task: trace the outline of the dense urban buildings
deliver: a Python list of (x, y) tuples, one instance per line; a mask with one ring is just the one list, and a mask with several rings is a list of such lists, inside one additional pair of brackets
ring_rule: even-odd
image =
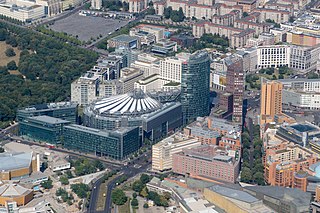
[(304, 122), (306, 123), (301, 123), (285, 124), (281, 125), (277, 132), (277, 136), (278, 136), (284, 139), (295, 143), (305, 147), (306, 145), (307, 147), (308, 143), (319, 138), (320, 138), (320, 127), (315, 125), (308, 122)]
[(10, 203), (15, 203), (17, 207), (18, 206), (23, 206), (30, 202), (33, 198), (33, 189), (27, 188), (27, 186), (24, 186), (17, 181), (17, 182), (11, 181), (13, 182), (8, 181), (0, 184), (0, 206), (7, 206), (9, 202)]
[(240, 58), (235, 57), (229, 59), (231, 60), (227, 60), (227, 70), (226, 81), (227, 79), (226, 86), (226, 92), (232, 94), (232, 119), (234, 122), (242, 124), (243, 120), (243, 105), (244, 85), (244, 81), (243, 60)]
[(109, 157), (114, 159), (121, 160), (125, 158), (139, 149), (141, 145), (141, 139), (139, 136), (139, 128), (137, 127), (119, 128), (115, 130), (110, 131), (106, 130), (100, 130), (82, 126), (78, 125), (69, 125), (64, 127), (63, 132), (64, 143), (64, 147), (70, 149), (88, 153), (93, 153), (98, 156), (102, 156)]
[(84, 109), (84, 125), (90, 127), (99, 129), (114, 130), (121, 127), (139, 127), (141, 136), (144, 138), (148, 138), (153, 141), (167, 135), (170, 132), (181, 126), (182, 122), (182, 118), (181, 103), (175, 102), (161, 103), (155, 99), (140, 91), (135, 91), (133, 92), (102, 99), (93, 103)]
[(298, 145), (286, 145), (288, 146), (273, 147), (266, 150), (265, 161), (265, 179), (266, 183), (273, 186), (292, 187), (294, 186), (294, 173), (307, 169), (311, 165), (317, 162), (318, 159), (316, 155), (310, 151)]
[(152, 146), (152, 170), (156, 172), (164, 172), (172, 169), (173, 159), (173, 154), (180, 152), (184, 149), (192, 148), (201, 145), (197, 138), (192, 137), (183, 135), (178, 133), (168, 138), (167, 138)]
[(185, 149), (181, 152), (177, 153), (173, 155), (173, 172), (184, 175), (188, 175), (192, 177), (199, 177), (210, 178), (222, 181), (234, 183), (237, 179), (239, 175), (240, 167), (240, 157), (236, 153), (230, 152), (226, 149), (222, 148), (212, 145), (203, 145), (193, 148), (189, 149)]
[(76, 123), (78, 115), (77, 110), (78, 105), (77, 103), (69, 102), (58, 102), (56, 103), (52, 103), (35, 105), (26, 107), (24, 108), (18, 109), (17, 114), (17, 121), (20, 121), (19, 122), (28, 117), (38, 116), (42, 116), (43, 115), (61, 119), (69, 121), (72, 123)]
[(63, 141), (62, 140), (63, 127), (71, 123), (70, 122), (65, 120), (64, 120), (48, 116), (35, 116), (33, 117), (28, 117), (20, 121), (20, 135), (27, 138), (38, 141), (47, 142), (51, 144), (59, 144)]
[(277, 81), (269, 81), (265, 78), (261, 78), (261, 93), (260, 114), (260, 125), (266, 124), (267, 123), (274, 122), (274, 119), (275, 115), (278, 115), (282, 113), (282, 89), (283, 87), (281, 83)]
[(198, 117), (205, 116), (209, 114), (209, 97), (210, 65), (210, 60), (207, 52), (203, 51), (199, 51), (189, 56), (188, 60), (182, 65), (181, 90), (181, 100), (183, 115), (183, 123), (188, 123), (194, 120)]
[(319, 79), (283, 79), (279, 81), (284, 85), (284, 88), (282, 92), (282, 96), (283, 104), (287, 106), (292, 107), (299, 109), (315, 110), (319, 109), (320, 105), (320, 94), (319, 96), (320, 88), (320, 83)]
[(32, 172), (36, 172), (40, 171), (40, 166), (39, 155), (36, 154), (31, 152), (24, 152), (26, 153), (15, 152), (13, 153), (7, 152), (0, 154), (0, 168), (1, 170), (0, 175), (0, 179), (1, 181), (10, 180), (18, 180), (22, 178), (28, 177)]
[(272, 212), (272, 210), (265, 205), (261, 198), (254, 197), (251, 193), (245, 192), (239, 189), (228, 188), (227, 186), (217, 185), (213, 185), (215, 186), (208, 187), (204, 189), (204, 195), (207, 200), (215, 204), (219, 207), (230, 213), (245, 212)]

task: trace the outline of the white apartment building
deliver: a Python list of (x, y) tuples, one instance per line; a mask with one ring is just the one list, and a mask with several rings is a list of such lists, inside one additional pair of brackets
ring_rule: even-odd
[(123, 68), (121, 71), (121, 76), (119, 80), (119, 81), (122, 85), (122, 90), (120, 94), (124, 94), (130, 92), (132, 92), (134, 89), (134, 83), (138, 81), (143, 78), (143, 73), (141, 70), (134, 68)]
[(312, 79), (298, 78), (296, 79), (279, 79), (279, 81), (283, 84), (283, 88), (286, 89), (290, 89), (299, 91), (304, 92), (311, 92), (320, 93), (320, 79)]
[(284, 45), (271, 45), (269, 46), (261, 46), (257, 47), (257, 64), (258, 68), (263, 68), (276, 67), (288, 65), (290, 64), (290, 46)]
[(304, 73), (306, 73), (313, 70), (316, 70), (317, 66), (317, 63), (320, 59), (320, 44), (315, 47), (307, 47), (299, 46), (293, 45), (295, 46), (291, 46), (290, 62), (289, 67), (294, 69), (299, 70)]
[(136, 82), (135, 83), (134, 85), (135, 89), (140, 89), (145, 93), (149, 91), (157, 91), (161, 90), (161, 89), (165, 83), (168, 83), (162, 79), (161, 79), (159, 74), (155, 74), (150, 76), (149, 76), (146, 78), (140, 80)]
[(171, 57), (169, 58), (165, 58), (164, 60), (160, 61), (160, 74), (163, 79), (170, 81), (182, 83), (181, 82), (182, 64), (186, 61), (185, 59), (177, 57)]
[(106, 78), (107, 73), (108, 74), (107, 70), (101, 70), (93, 73), (94, 68), (86, 73), (86, 74), (75, 81), (71, 85), (71, 100), (77, 103), (82, 106), (87, 105), (100, 98), (127, 93), (134, 90), (134, 83), (138, 81), (143, 78), (143, 73), (141, 70), (134, 68), (123, 68), (121, 71), (121, 75), (119, 79), (113, 79), (111, 80)]
[(99, 76), (94, 76), (90, 77), (87, 73), (86, 75), (81, 77), (75, 81), (71, 83), (71, 101), (77, 103), (82, 106), (86, 105), (92, 102), (98, 98), (99, 78)]
[(320, 56), (320, 45), (312, 47), (306, 47), (294, 45), (270, 45), (268, 46), (261, 46), (257, 47), (257, 67), (260, 68), (276, 67), (283, 66), (287, 66), (298, 71), (302, 74), (312, 71), (317, 69), (317, 64), (320, 60), (319, 54)]
[(319, 93), (309, 92), (305, 92), (290, 90), (283, 90), (282, 93), (282, 100), (283, 104), (290, 106), (293, 106), (298, 108), (314, 110), (320, 110), (320, 95)]
[(145, 78), (152, 75), (157, 74), (159, 74), (159, 59), (149, 54), (143, 53), (144, 54), (139, 54), (137, 60), (133, 63), (130, 66), (130, 67), (139, 69), (143, 71), (143, 74)]
[(0, 2), (0, 14), (7, 17), (18, 20), (22, 22), (31, 22), (38, 19), (46, 16), (44, 6), (42, 5), (36, 4), (35, 2), (27, 1), (9, 1), (3, 0), (1, 1)]
[(93, 9), (100, 10), (102, 7), (102, 0), (91, 0), (91, 8)]
[(152, 146), (152, 170), (156, 172), (160, 172), (172, 169), (172, 155), (176, 153), (180, 152), (184, 149), (187, 149), (195, 147), (201, 145), (197, 138), (186, 136), (180, 133), (179, 133), (167, 138)]

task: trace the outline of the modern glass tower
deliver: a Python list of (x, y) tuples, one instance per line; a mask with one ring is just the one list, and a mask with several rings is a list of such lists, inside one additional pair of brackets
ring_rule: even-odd
[(189, 56), (187, 60), (183, 63), (182, 68), (181, 91), (181, 99), (183, 115), (183, 119), (184, 125), (194, 120), (198, 117), (205, 116), (209, 114), (209, 109), (210, 75), (210, 59), (206, 51), (197, 51), (197, 52)]

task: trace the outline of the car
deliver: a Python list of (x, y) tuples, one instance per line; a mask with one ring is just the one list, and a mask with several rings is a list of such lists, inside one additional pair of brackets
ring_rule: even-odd
[(103, 193), (103, 197), (106, 197), (106, 195), (107, 194)]

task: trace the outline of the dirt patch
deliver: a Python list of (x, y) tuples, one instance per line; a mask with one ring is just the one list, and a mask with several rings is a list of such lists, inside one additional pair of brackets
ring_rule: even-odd
[[(3, 41), (1, 42), (0, 43), (0, 66), (6, 66), (8, 62), (14, 60), (18, 66), (20, 56), (21, 50), (20, 50), (16, 47), (13, 48), (16, 54), (16, 55), (12, 57), (7, 57), (5, 54), (5, 50), (6, 52), (7, 48), (12, 48), (11, 46), (7, 44)], [(17, 75), (21, 74), (20, 72), (16, 71), (10, 71), (11, 74)]]

